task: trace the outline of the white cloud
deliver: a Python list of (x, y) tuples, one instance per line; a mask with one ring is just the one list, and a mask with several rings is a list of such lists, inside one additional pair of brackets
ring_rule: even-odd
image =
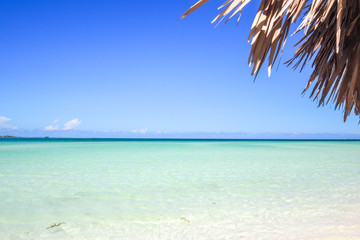
[(54, 124), (47, 126), (45, 126), (44, 130), (46, 131), (50, 131), (59, 130), (59, 126), (56, 124), (58, 121), (58, 119), (56, 119), (51, 122)]
[(148, 132), (147, 128), (143, 128), (139, 130), (132, 130), (132, 133), (146, 134)]
[(10, 125), (5, 123), (12, 120), (11, 119), (7, 117), (2, 117), (4, 116), (0, 117), (0, 128), (9, 128), (15, 130), (19, 128), (16, 126)]
[(65, 124), (63, 130), (70, 130), (74, 128), (80, 124), (82, 122), (78, 119), (76, 118), (74, 119), (73, 119), (69, 121), (66, 123)]
[(2, 124), (6, 122), (12, 120), (10, 118), (4, 117), (0, 117), (0, 124)]
[(47, 126), (43, 129), (46, 131), (50, 131), (59, 130), (59, 129), (58, 125), (51, 125)]

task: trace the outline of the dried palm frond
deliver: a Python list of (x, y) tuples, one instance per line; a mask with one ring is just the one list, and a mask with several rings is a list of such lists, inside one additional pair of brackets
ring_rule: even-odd
[[(262, 0), (252, 25), (249, 36), (252, 47), (249, 56), (249, 66), (253, 65), (252, 74), (258, 74), (264, 62), (268, 56), (268, 73), (270, 77), (272, 67), (279, 54), (283, 49), (288, 36), (291, 25), (302, 15), (304, 16), (295, 33), (304, 30), (304, 35), (297, 45), (300, 45), (296, 51), (294, 57), (285, 63), (293, 64), (294, 68), (301, 66), (300, 72), (308, 62), (314, 57), (312, 65), (314, 69), (304, 92), (313, 84), (313, 88), (310, 97), (319, 100), (319, 106), (327, 103), (332, 99), (335, 103), (335, 109), (344, 107), (344, 122), (354, 107), (355, 114), (360, 115), (360, 0)], [(237, 14), (240, 16), (243, 9), (251, 0), (226, 0), (218, 9), (223, 9), (213, 22), (227, 17), (226, 22)], [(200, 0), (183, 14), (182, 19), (205, 3), (209, 0)]]

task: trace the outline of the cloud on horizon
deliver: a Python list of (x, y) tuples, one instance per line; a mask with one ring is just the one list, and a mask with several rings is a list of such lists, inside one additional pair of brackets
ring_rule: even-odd
[(130, 132), (135, 133), (144, 134), (148, 133), (148, 129), (147, 128), (143, 128), (139, 130), (133, 130)]
[(66, 123), (65, 124), (63, 130), (71, 130), (78, 126), (80, 123), (81, 125), (81, 121), (77, 118), (75, 118), (71, 120)]
[(51, 125), (47, 126), (43, 129), (46, 131), (50, 131), (59, 130), (59, 126), (57, 125)]
[(0, 128), (6, 128), (16, 130), (19, 128), (17, 126), (13, 126), (13, 125), (6, 124), (6, 122), (11, 121), (11, 119), (7, 117), (1, 116), (0, 119)]
[(59, 130), (59, 126), (56, 124), (58, 121), (58, 119), (56, 119), (51, 122), (54, 124), (47, 126), (45, 126), (44, 129), (46, 131), (52, 131)]

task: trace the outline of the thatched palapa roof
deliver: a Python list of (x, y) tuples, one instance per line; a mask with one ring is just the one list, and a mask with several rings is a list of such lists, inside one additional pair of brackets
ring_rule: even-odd
[[(307, 62), (312, 61), (313, 71), (304, 92), (313, 86), (310, 97), (318, 100), (319, 106), (326, 104), (331, 100), (335, 103), (335, 109), (344, 108), (344, 122), (353, 109), (356, 115), (360, 115), (360, 0), (262, 0), (252, 25), (249, 36), (252, 47), (249, 56), (249, 65), (253, 66), (252, 73), (256, 76), (268, 56), (268, 72), (270, 77), (271, 70), (279, 54), (283, 50), (291, 25), (295, 23), (300, 16), (302, 19), (295, 33), (303, 31), (304, 35), (299, 42), (293, 58), (285, 63), (302, 70)], [(236, 15), (240, 16), (243, 9), (251, 0), (227, 0), (218, 8), (223, 10), (212, 22), (220, 21), (226, 19), (225, 23)], [(183, 14), (183, 18), (210, 0), (200, 0)]]

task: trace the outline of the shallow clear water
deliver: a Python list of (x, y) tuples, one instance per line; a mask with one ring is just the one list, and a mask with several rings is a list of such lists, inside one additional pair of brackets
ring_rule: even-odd
[(0, 139), (0, 239), (122, 239), (202, 239), (207, 240), (240, 239), (360, 239), (360, 141), (162, 141), (51, 139)]

